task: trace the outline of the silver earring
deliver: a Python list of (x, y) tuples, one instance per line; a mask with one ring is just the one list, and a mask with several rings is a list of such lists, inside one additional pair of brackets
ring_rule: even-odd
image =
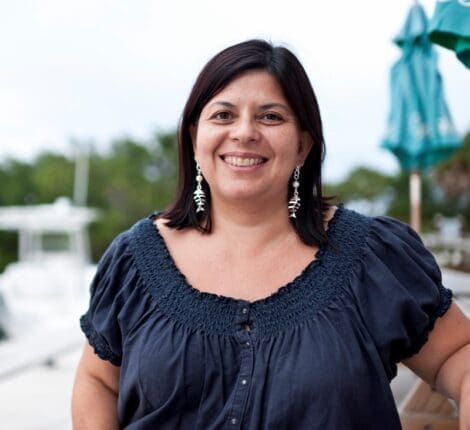
[(298, 189), (300, 185), (299, 181), (300, 173), (300, 166), (296, 166), (295, 170), (294, 171), (293, 179), (294, 179), (292, 184), (293, 188), (294, 189), (292, 198), (289, 201), (288, 207), (289, 213), (289, 217), (292, 218), (296, 218), (296, 213), (300, 207), (300, 199), (298, 191)]
[(193, 194), (193, 198), (196, 205), (196, 213), (200, 212), (204, 212), (205, 208), (204, 207), (206, 197), (205, 194), (204, 190), (202, 188), (202, 184), (203, 178), (201, 169), (197, 161), (196, 162), (196, 168), (197, 172), (196, 177), (196, 181), (197, 183), (196, 188)]

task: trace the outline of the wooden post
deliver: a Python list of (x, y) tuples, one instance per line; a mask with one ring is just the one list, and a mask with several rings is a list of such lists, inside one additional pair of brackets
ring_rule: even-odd
[(410, 210), (411, 214), (410, 221), (411, 226), (417, 233), (421, 233), (421, 176), (420, 171), (411, 171), (410, 178)]

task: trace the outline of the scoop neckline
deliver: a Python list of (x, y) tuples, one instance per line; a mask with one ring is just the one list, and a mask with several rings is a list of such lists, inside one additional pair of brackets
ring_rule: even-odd
[[(254, 307), (265, 305), (276, 300), (280, 297), (290, 292), (303, 283), (303, 281), (314, 269), (322, 264), (325, 254), (329, 248), (329, 243), (325, 243), (320, 245), (312, 260), (290, 281), (281, 286), (269, 295), (252, 301), (225, 295), (209, 292), (199, 290), (190, 283), (186, 276), (178, 267), (158, 227), (154, 221), (161, 211), (156, 211), (150, 215), (147, 219), (154, 231), (153, 237), (157, 240), (157, 244), (162, 252), (164, 257), (169, 264), (171, 272), (179, 278), (181, 282), (180, 284), (185, 291), (201, 299), (215, 302), (238, 305), (239, 304), (247, 305)], [(339, 219), (344, 210), (343, 204), (336, 204), (337, 208), (331, 219), (328, 221), (327, 238), (331, 242), (335, 234), (336, 227)]]

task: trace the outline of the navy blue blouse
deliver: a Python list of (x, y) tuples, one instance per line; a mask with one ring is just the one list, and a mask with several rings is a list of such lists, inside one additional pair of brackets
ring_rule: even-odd
[(396, 373), (397, 362), (419, 351), (438, 317), (443, 315), (451, 304), (451, 292), (442, 286), (439, 268), (416, 234), (408, 226), (388, 217), (369, 218), (340, 206), (330, 224), (328, 232), (331, 244), (321, 247), (316, 257), (295, 279), (268, 297), (251, 302), (199, 291), (191, 286), (176, 266), (152, 218), (143, 219), (115, 239), (102, 258), (92, 286), (89, 311), (80, 319), (82, 328), (98, 356), (121, 367), (118, 413), (122, 428), (130, 430), (165, 429), (215, 430), (220, 429), (278, 430), (351, 429), (401, 429), (389, 383)]

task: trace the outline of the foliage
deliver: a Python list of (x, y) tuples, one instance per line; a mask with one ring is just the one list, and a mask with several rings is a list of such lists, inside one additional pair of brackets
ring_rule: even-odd
[(450, 159), (436, 167), (433, 172), (433, 176), (445, 194), (451, 199), (455, 200), (455, 203), (462, 208), (470, 206), (470, 132), (465, 136), (463, 145)]
[(431, 174), (434, 182), (439, 189), (442, 197), (440, 201), (440, 209), (444, 215), (453, 216), (459, 213), (464, 221), (464, 230), (470, 231), (470, 133), (466, 133), (463, 145), (450, 159), (436, 167)]
[(18, 243), (17, 234), (10, 232), (0, 231), (0, 274), (7, 264), (17, 259), (18, 250)]
[(90, 161), (90, 172), (89, 205), (101, 209), (100, 219), (89, 229), (92, 240), (92, 255), (95, 260), (102, 254), (112, 238), (122, 231), (130, 227), (133, 222), (147, 215), (154, 210), (166, 208), (175, 190), (176, 172), (175, 162), (176, 156), (176, 134), (170, 132), (155, 135), (150, 142), (137, 142), (128, 138), (119, 139), (112, 144), (111, 153), (103, 156), (94, 153)]
[[(421, 197), (422, 203), (421, 207), (422, 215), (422, 227), (424, 231), (434, 228), (434, 217), (438, 214), (451, 217), (457, 215), (461, 212), (440, 190), (429, 174), (423, 173), (421, 177)], [(401, 172), (393, 178), (392, 185), (394, 192), (394, 197), (391, 202), (387, 214), (388, 215), (409, 223), (410, 214), (409, 173), (405, 172)]]
[[(176, 132), (157, 133), (148, 141), (139, 141), (129, 138), (115, 139), (107, 153), (99, 153), (92, 149), (89, 158), (90, 165), (89, 176), (88, 205), (100, 209), (100, 219), (90, 227), (92, 255), (94, 261), (98, 259), (114, 236), (131, 226), (133, 222), (156, 209), (161, 209), (167, 206), (174, 192), (176, 177)], [(14, 160), (7, 160), (0, 164), (0, 180), (2, 184), (2, 191), (0, 195), (0, 206), (50, 203), (60, 196), (73, 196), (74, 161), (58, 154), (43, 153), (30, 163)], [(8, 262), (17, 260), (17, 236), (10, 232), (0, 232), (0, 273)]]
[[(436, 214), (440, 214), (450, 217), (460, 215), (465, 220), (470, 220), (470, 133), (465, 136), (463, 147), (459, 150), (448, 160), (440, 164), (430, 171), (422, 174), (422, 208), (423, 230), (433, 228), (433, 220)], [(408, 223), (410, 210), (409, 195), (409, 173), (401, 172), (395, 176), (385, 175), (373, 169), (362, 167), (357, 167), (343, 181), (333, 184), (327, 184), (325, 188), (326, 194), (336, 196), (337, 201), (349, 202), (364, 199), (369, 200), (380, 199), (387, 195), (391, 195), (390, 203), (386, 214), (402, 220)], [(470, 225), (466, 224), (463, 229), (470, 230)]]
[(372, 169), (364, 167), (358, 167), (349, 174), (346, 179), (336, 184), (327, 184), (325, 187), (326, 195), (331, 195), (336, 196), (339, 200), (344, 202), (357, 199), (373, 199), (378, 197), (389, 190), (393, 184), (393, 177), (381, 173)]
[(33, 167), (29, 164), (20, 161), (8, 159), (0, 166), (0, 181), (2, 185), (2, 190), (0, 194), (0, 206), (24, 204), (29, 202), (31, 200), (33, 191), (32, 176)]

